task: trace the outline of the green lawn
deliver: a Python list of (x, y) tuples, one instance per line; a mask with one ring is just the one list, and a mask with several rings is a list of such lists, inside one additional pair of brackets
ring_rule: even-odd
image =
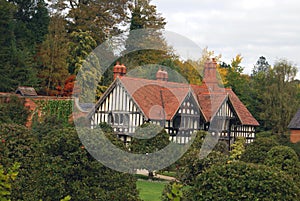
[(161, 197), (164, 187), (167, 183), (167, 182), (150, 181), (142, 180), (138, 180), (137, 183), (137, 187), (140, 193), (140, 198), (145, 201), (161, 201)]

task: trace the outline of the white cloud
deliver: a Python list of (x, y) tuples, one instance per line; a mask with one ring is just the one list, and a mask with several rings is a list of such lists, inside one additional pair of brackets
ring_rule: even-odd
[(219, 0), (187, 0), (183, 1), (159, 0), (154, 0), (153, 3), (166, 19), (167, 23), (166, 29), (178, 33), (191, 39), (203, 48), (207, 46), (211, 50), (215, 50), (215, 52), (223, 54), (223, 59), (229, 62), (236, 54), (241, 53), (244, 59), (245, 72), (249, 73), (256, 62), (259, 56), (265, 56), (271, 65), (279, 58), (285, 58), (299, 65), (300, 67), (300, 11), (300, 1), (294, 0), (278, 1), (280, 0), (242, 0), (238, 1), (230, 0), (223, 1)]

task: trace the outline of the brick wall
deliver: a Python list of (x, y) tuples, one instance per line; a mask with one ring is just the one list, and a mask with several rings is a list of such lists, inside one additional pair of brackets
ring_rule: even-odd
[(292, 129), (290, 131), (290, 140), (292, 143), (296, 143), (300, 141), (300, 130), (296, 130)]

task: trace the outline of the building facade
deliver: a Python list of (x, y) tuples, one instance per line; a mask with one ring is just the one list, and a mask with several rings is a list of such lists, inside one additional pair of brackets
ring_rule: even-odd
[(204, 74), (202, 85), (193, 85), (168, 81), (168, 72), (159, 69), (156, 74), (156, 80), (137, 78), (126, 76), (126, 66), (117, 64), (114, 68), (114, 81), (96, 104), (95, 109), (88, 116), (92, 128), (96, 127), (99, 123), (105, 122), (111, 125), (117, 135), (125, 142), (129, 142), (134, 135), (136, 128), (147, 122), (162, 126), (170, 136), (170, 140), (179, 143), (187, 143), (190, 139), (192, 133), (198, 130), (206, 130), (213, 134), (219, 135), (220, 139), (228, 141), (229, 143), (233, 142), (236, 137), (241, 136), (245, 137), (248, 143), (253, 141), (255, 137), (255, 129), (259, 124), (231, 89), (219, 87), (216, 75), (216, 61), (213, 59), (212, 61), (208, 60), (205, 65)]

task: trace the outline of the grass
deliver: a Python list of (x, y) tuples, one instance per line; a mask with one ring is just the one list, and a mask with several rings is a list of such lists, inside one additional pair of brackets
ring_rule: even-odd
[(140, 193), (140, 198), (145, 201), (161, 201), (161, 197), (164, 187), (167, 183), (167, 182), (150, 181), (142, 180), (138, 180), (137, 183), (137, 187)]
[(158, 174), (159, 174), (172, 177), (176, 177), (176, 172), (168, 171), (161, 171), (163, 172), (158, 172)]

